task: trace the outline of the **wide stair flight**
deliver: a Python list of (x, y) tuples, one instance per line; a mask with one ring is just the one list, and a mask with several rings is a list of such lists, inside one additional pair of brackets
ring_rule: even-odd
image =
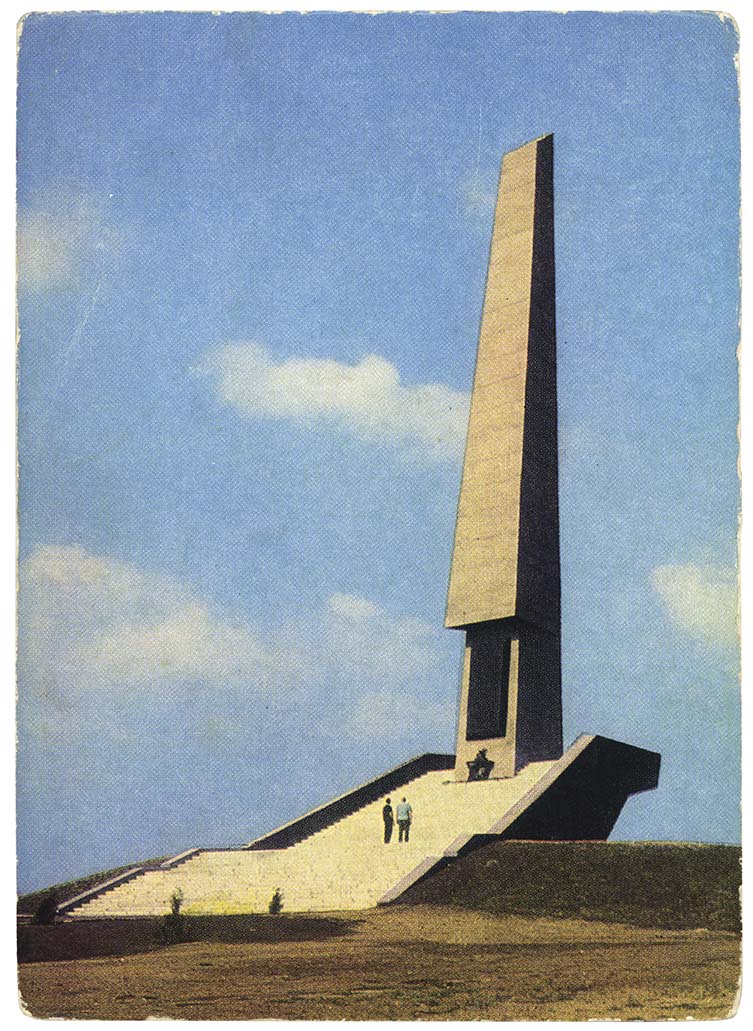
[(169, 869), (149, 870), (82, 903), (67, 914), (74, 917), (150, 916), (168, 913), (172, 894), (179, 889), (184, 897), (183, 911), (188, 914), (234, 914), (266, 912), (274, 890), (281, 889), (286, 912), (356, 910), (375, 906), (381, 897), (428, 857), (440, 857), (459, 836), (485, 833), (551, 769), (553, 762), (532, 763), (513, 778), (465, 783), (452, 781), (448, 770), (430, 771), (389, 793), (394, 806), (405, 795), (414, 810), (409, 843), (399, 843), (396, 824), (390, 845), (383, 842), (382, 797), (288, 848), (261, 850), (204, 850)]

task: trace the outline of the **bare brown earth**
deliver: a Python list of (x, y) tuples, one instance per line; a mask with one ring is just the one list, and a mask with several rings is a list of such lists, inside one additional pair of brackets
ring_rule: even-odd
[(285, 916), (268, 918), (270, 934), (261, 933), (258, 917), (246, 942), (236, 925), (231, 941), (195, 941), (128, 955), (21, 963), (19, 975), (23, 1006), (36, 1017), (231, 1019), (414, 1019), (575, 1020), (593, 1018), (671, 1019), (726, 1017), (734, 1007), (739, 973), (739, 936), (729, 931), (667, 930), (592, 921), (489, 914), (444, 906), (418, 906), (346, 914), (341, 934), (331, 933), (338, 914), (328, 916), (327, 933), (297, 933), (292, 941), (280, 933)]

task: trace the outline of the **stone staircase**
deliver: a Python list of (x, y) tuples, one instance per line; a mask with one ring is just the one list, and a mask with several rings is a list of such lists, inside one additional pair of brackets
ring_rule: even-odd
[(165, 915), (169, 910), (172, 892), (182, 890), (185, 914), (233, 914), (266, 912), (270, 898), (277, 887), (282, 891), (285, 912), (356, 910), (375, 906), (381, 897), (430, 857), (440, 857), (456, 839), (485, 833), (511, 809), (556, 765), (552, 762), (538, 762), (527, 766), (513, 778), (469, 783), (452, 782), (449, 770), (432, 770), (389, 792), (394, 807), (404, 795), (412, 805), (414, 818), (409, 843), (398, 843), (396, 825), (391, 844), (383, 844), (382, 812), (383, 796), (289, 847), (272, 849), (201, 850), (166, 868), (145, 871), (78, 904), (66, 914), (75, 918)]

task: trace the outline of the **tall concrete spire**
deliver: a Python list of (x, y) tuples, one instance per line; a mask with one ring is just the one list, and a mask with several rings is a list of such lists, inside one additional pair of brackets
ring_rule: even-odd
[[(155, 870), (136, 867), (64, 902), (59, 910), (74, 918), (156, 915), (165, 911), (165, 900), (180, 885), (189, 912), (203, 914), (249, 913), (263, 909), (277, 885), (284, 885), (286, 907), (294, 912), (352, 910), (395, 901), (413, 886), (492, 840), (606, 840), (629, 796), (658, 786), (660, 755), (603, 737), (583, 734), (562, 754), (560, 659), (560, 600), (552, 169), (552, 138), (548, 135), (506, 155), (502, 167), (476, 367), (449, 588), (446, 626), (465, 630), (466, 642), (456, 756), (431, 753), (416, 757), (236, 849), (187, 849)], [(404, 789), (418, 816), (416, 833), (396, 846), (380, 841), (385, 796), (401, 797)], [(468, 765), (491, 774), (484, 783), (449, 784), (449, 770), (457, 781), (471, 780)], [(311, 754), (312, 778), (322, 767), (322, 755)], [(487, 763), (472, 763), (481, 748), (487, 750)]]
[(457, 777), (467, 777), (466, 763), (483, 746), (495, 765), (491, 776), (511, 776), (529, 761), (556, 758), (562, 754), (560, 651), (560, 589), (553, 197), (553, 137), (549, 134), (506, 154), (502, 162), (474, 381), (447, 601), (446, 626), (466, 630), (466, 647), (457, 744)]

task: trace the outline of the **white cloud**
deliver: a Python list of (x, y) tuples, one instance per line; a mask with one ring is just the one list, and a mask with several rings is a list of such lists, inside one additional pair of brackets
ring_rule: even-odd
[(79, 649), (78, 656), (83, 664), (97, 669), (102, 675), (115, 680), (135, 681), (167, 677), (211, 679), (245, 676), (255, 676), (257, 680), (268, 672), (273, 663), (270, 655), (245, 628), (231, 626), (212, 618), (204, 606), (193, 602), (168, 615), (157, 625), (118, 625)]
[(421, 675), (431, 668), (436, 661), (435, 628), (426, 622), (410, 617), (395, 617), (371, 601), (343, 594), (335, 594), (329, 599), (324, 622), (327, 636), (327, 648), (350, 678), (356, 671), (370, 682), (383, 683), (390, 678)]
[(232, 624), (214, 614), (186, 585), (117, 560), (94, 556), (77, 547), (44, 547), (22, 562), (19, 621), (21, 662), (34, 680), (47, 686), (66, 683), (68, 692), (114, 684), (151, 685), (178, 679), (232, 683), (242, 679), (251, 686), (266, 687), (276, 674), (291, 673), (296, 664), (296, 655), (266, 646), (250, 628)]
[(41, 214), (31, 212), (20, 217), (18, 233), (18, 250), (19, 276), (21, 284), (32, 289), (42, 287), (48, 283), (62, 280), (68, 272), (71, 262), (70, 249), (63, 232), (57, 231), (48, 218)]
[(61, 195), (38, 200), (33, 208), (19, 211), (17, 243), (19, 282), (20, 288), (34, 291), (78, 285), (83, 277), (110, 260), (117, 251), (121, 243), (120, 236), (106, 217), (100, 204), (90, 197), (65, 197)]
[(687, 564), (683, 565), (663, 565), (654, 569), (651, 575), (652, 585), (664, 604), (670, 618), (677, 628), (703, 644), (719, 647), (736, 647), (738, 639), (736, 614), (737, 608), (737, 579), (735, 570), (732, 566)]
[(411, 739), (417, 730), (428, 739), (429, 733), (439, 740), (447, 737), (448, 731), (454, 728), (456, 713), (454, 702), (440, 703), (427, 703), (409, 695), (386, 691), (377, 691), (358, 698), (349, 717), (348, 731), (351, 735), (376, 740), (388, 736), (392, 739)]
[(462, 454), (468, 416), (469, 396), (439, 384), (408, 386), (401, 384), (397, 368), (378, 355), (367, 355), (358, 364), (351, 366), (332, 359), (294, 358), (276, 364), (265, 348), (252, 342), (225, 345), (209, 353), (199, 370), (214, 374), (218, 397), (246, 417), (268, 417), (289, 419), (299, 423), (324, 422), (366, 441), (387, 443), (430, 461), (457, 461)]
[[(341, 593), (333, 594), (320, 611), (280, 628), (256, 628), (227, 618), (183, 583), (112, 558), (96, 556), (77, 546), (40, 548), (22, 562), (20, 571), (19, 652), (20, 683), (25, 700), (48, 710), (75, 714), (78, 705), (115, 696), (138, 708), (143, 690), (178, 697), (182, 691), (206, 687), (220, 712), (222, 695), (242, 699), (244, 706), (258, 696), (280, 707), (296, 707), (296, 717), (315, 710), (323, 731), (353, 715), (353, 732), (364, 732), (376, 699), (390, 696), (392, 706), (409, 711), (416, 732), (437, 722), (431, 704), (423, 711), (433, 687), (444, 682), (443, 630), (417, 618), (393, 615), (373, 601)], [(454, 702), (455, 683), (446, 685)]]

